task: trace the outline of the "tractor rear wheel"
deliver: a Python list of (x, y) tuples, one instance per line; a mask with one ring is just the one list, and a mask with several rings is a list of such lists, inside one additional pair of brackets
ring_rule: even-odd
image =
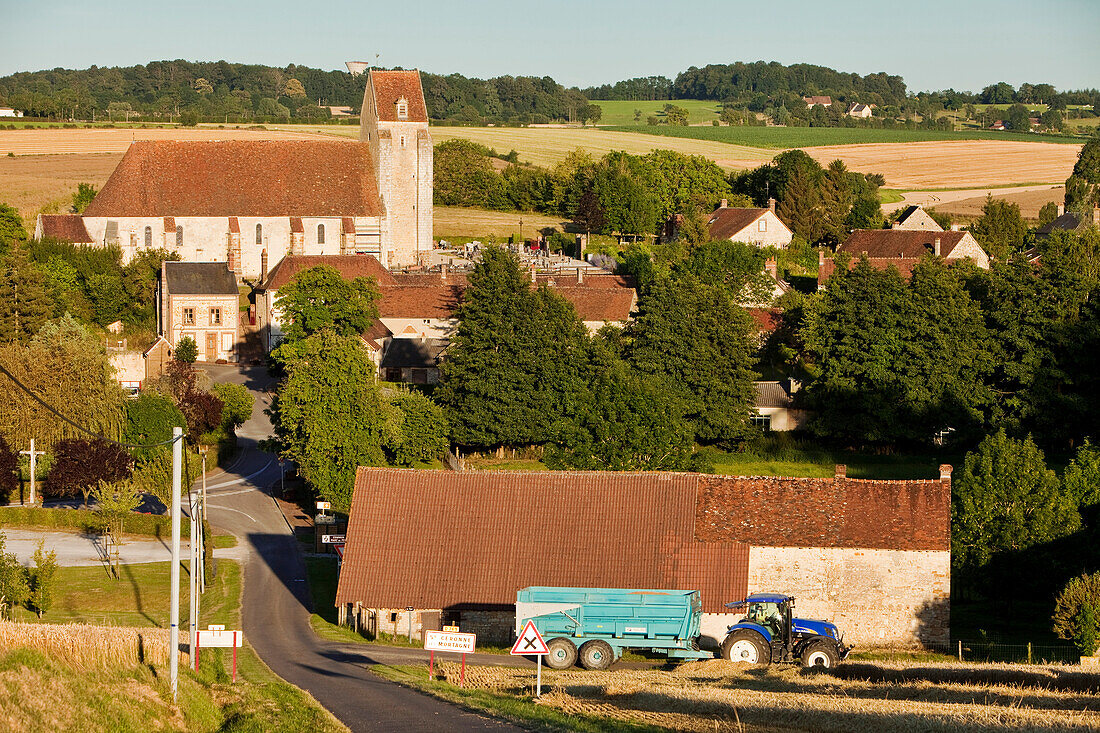
[(801, 658), (803, 666), (807, 668), (814, 668), (827, 669), (836, 667), (840, 661), (834, 644), (828, 641), (816, 641), (807, 645), (802, 651)]
[(612, 647), (607, 643), (601, 640), (591, 640), (582, 645), (579, 652), (580, 662), (585, 669), (595, 671), (606, 670), (614, 662), (615, 656)]
[(546, 664), (549, 668), (557, 670), (566, 669), (573, 666), (576, 662), (578, 654), (575, 644), (567, 638), (562, 637), (558, 637), (549, 641), (547, 645), (549, 652), (545, 657)]
[(746, 629), (739, 629), (729, 634), (721, 645), (721, 653), (723, 658), (731, 661), (757, 665), (766, 665), (771, 663), (771, 648), (760, 634), (754, 631)]

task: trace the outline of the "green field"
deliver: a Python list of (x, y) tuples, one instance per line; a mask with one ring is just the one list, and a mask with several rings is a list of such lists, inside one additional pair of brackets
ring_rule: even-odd
[(798, 127), (662, 126), (642, 128), (622, 126), (607, 129), (615, 131), (634, 132), (643, 131), (647, 134), (724, 143), (761, 148), (785, 149), (835, 145), (971, 140), (990, 140), (1020, 142), (1042, 142), (1080, 145), (1084, 140), (1079, 137), (991, 131), (962, 131), (950, 132), (921, 130), (858, 128)]
[[(706, 100), (661, 100), (647, 101), (613, 100), (611, 101), (591, 101), (601, 107), (602, 115), (598, 125), (633, 126), (647, 127), (647, 116), (657, 116), (663, 120), (663, 106), (670, 103), (688, 110), (690, 124), (704, 123), (709, 124), (720, 117), (721, 102)], [(634, 119), (636, 110), (641, 110), (640, 120)]]

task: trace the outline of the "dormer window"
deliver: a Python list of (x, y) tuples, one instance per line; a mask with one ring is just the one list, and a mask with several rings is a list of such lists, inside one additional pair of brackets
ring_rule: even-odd
[(402, 96), (396, 103), (396, 115), (398, 120), (404, 120), (408, 118), (408, 102), (406, 98)]

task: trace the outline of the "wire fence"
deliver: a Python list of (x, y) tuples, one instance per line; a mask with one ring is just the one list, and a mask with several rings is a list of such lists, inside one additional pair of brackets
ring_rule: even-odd
[(1024, 664), (1072, 663), (1080, 662), (1081, 652), (1072, 644), (1008, 644), (978, 640), (956, 640), (948, 644), (931, 644), (925, 646), (929, 651), (952, 657), (962, 662), (994, 662)]

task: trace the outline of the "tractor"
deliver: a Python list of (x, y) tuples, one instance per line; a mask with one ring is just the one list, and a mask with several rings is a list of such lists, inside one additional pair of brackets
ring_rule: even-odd
[(772, 662), (799, 662), (806, 668), (832, 668), (847, 657), (853, 647), (844, 645), (842, 636), (835, 625), (827, 621), (793, 618), (794, 598), (784, 594), (770, 593), (755, 593), (742, 600), (726, 604), (727, 609), (745, 609), (745, 618), (728, 628), (728, 633), (721, 646), (721, 655), (724, 659), (765, 666)]

